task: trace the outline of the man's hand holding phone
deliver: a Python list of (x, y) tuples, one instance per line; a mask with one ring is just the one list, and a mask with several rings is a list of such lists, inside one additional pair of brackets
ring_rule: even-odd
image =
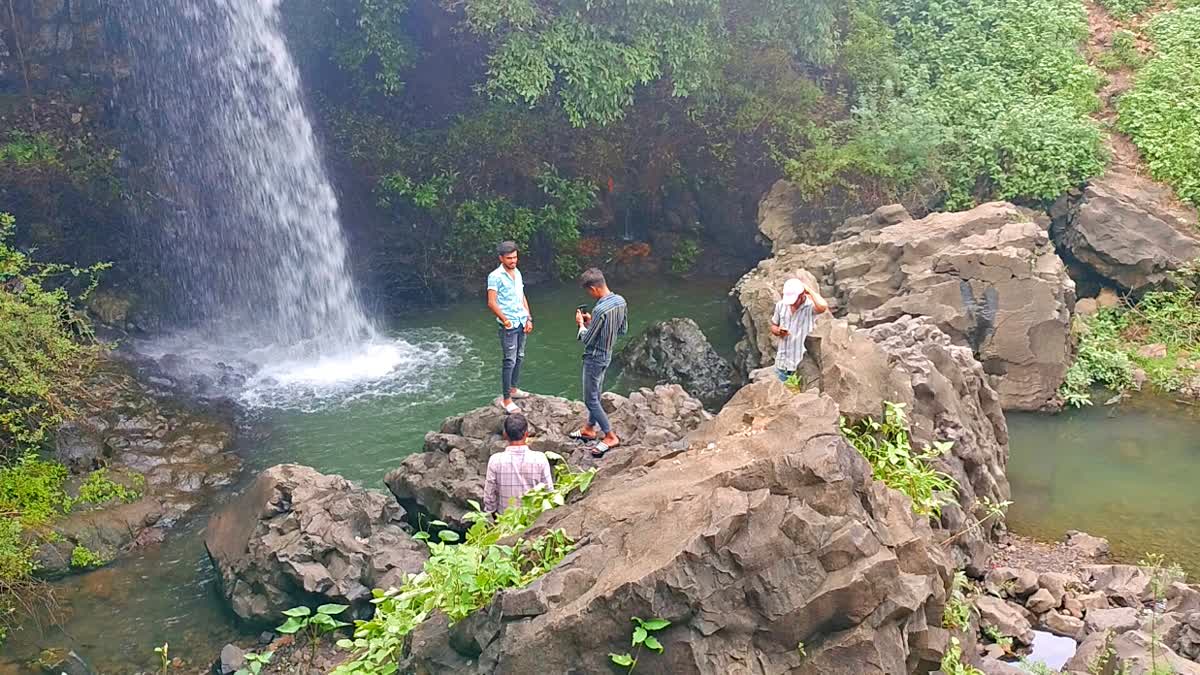
[(788, 330), (781, 327), (774, 325), (770, 325), (770, 332), (774, 335), (780, 337), (785, 337), (790, 334)]

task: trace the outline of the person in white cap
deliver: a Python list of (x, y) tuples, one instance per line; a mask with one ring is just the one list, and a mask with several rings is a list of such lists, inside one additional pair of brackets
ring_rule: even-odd
[(771, 334), (781, 338), (777, 351), (775, 364), (777, 375), (781, 381), (786, 381), (794, 374), (805, 354), (805, 340), (814, 327), (815, 315), (828, 311), (828, 304), (818, 291), (810, 287), (800, 279), (792, 278), (785, 282), (782, 299), (776, 303), (770, 326)]

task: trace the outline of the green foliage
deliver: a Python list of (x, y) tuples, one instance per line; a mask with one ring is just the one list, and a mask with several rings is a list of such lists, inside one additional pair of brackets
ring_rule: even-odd
[[(141, 497), (140, 490), (123, 485), (112, 480), (109, 476), (107, 468), (101, 468), (91, 473), (80, 488), (78, 500), (82, 502), (96, 504), (102, 504), (110, 501), (131, 502), (135, 501)], [(138, 474), (136, 477), (144, 484), (144, 479)]]
[[(108, 265), (97, 265), (84, 269), (56, 264), (37, 263), (8, 243), (16, 224), (9, 214), (0, 213), (0, 456), (11, 457), (25, 449), (38, 446), (45, 440), (47, 432), (69, 414), (69, 407), (62, 400), (65, 393), (78, 387), (82, 376), (96, 355), (96, 348), (90, 344), (91, 329), (74, 307), (95, 287), (97, 274)], [(72, 296), (64, 286), (50, 286), (58, 278), (85, 281), (84, 290)]]
[[(631, 617), (634, 627), (631, 640), (631, 646), (636, 647), (637, 651), (632, 655), (628, 653), (617, 654), (609, 653), (610, 660), (615, 664), (627, 668), (627, 673), (633, 673), (639, 661), (641, 649), (644, 647), (660, 654), (664, 651), (664, 647), (652, 633), (667, 628), (671, 622), (660, 618), (645, 620), (638, 617)], [(802, 642), (799, 650), (803, 651)]]
[(799, 371), (791, 373), (784, 382), (784, 384), (787, 388), (796, 393), (802, 392), (806, 388), (807, 383)]
[(971, 589), (971, 585), (964, 571), (958, 570), (954, 575), (950, 592), (943, 614), (943, 628), (960, 631), (968, 628), (973, 607), (968, 595)]
[(169, 643), (165, 642), (162, 646), (153, 648), (155, 653), (159, 658), (160, 664), (160, 675), (165, 675), (169, 670), (171, 664), (171, 660), (169, 654)]
[(1145, 60), (1137, 47), (1137, 37), (1135, 33), (1126, 29), (1120, 29), (1114, 32), (1110, 49), (1098, 57), (1098, 65), (1107, 70), (1114, 70), (1126, 67), (1135, 68), (1139, 67)]
[(1200, 205), (1200, 6), (1166, 11), (1154, 17), (1146, 28), (1155, 48), (1152, 58), (1139, 70), (1132, 88), (1121, 97), (1118, 106), (1118, 128), (1130, 136), (1141, 151), (1154, 177), (1173, 186), (1182, 200)]
[(832, 128), (809, 148), (782, 162), (785, 173), (818, 191), (818, 186), (836, 183), (839, 176), (862, 174), (881, 177), (902, 188), (919, 180), (946, 187), (948, 208), (964, 208), (988, 198), (1050, 200), (1101, 171), (1104, 165), (1100, 128), (1088, 115), (1098, 108), (1098, 76), (1086, 63), (1077, 47), (1088, 32), (1084, 6), (1073, 0), (968, 0), (948, 4), (929, 0), (879, 0), (878, 9), (883, 21), (859, 21), (857, 30), (871, 32), (868, 39), (851, 33), (848, 41), (876, 42), (892, 34), (893, 47), (880, 53), (881, 58), (894, 53), (895, 63), (875, 68), (880, 81), (864, 84), (852, 124)]
[(1174, 671), (1170, 664), (1160, 660), (1162, 657), (1161, 653), (1162, 637), (1160, 633), (1160, 607), (1165, 606), (1166, 593), (1173, 583), (1186, 581), (1186, 574), (1178, 563), (1167, 564), (1163, 554), (1148, 554), (1138, 564), (1150, 575), (1149, 586), (1153, 601), (1150, 608), (1150, 645), (1149, 649), (1150, 661), (1149, 675), (1171, 675)]
[(1124, 322), (1116, 310), (1106, 309), (1086, 319), (1077, 318), (1074, 325), (1078, 340), (1076, 359), (1068, 370), (1059, 394), (1066, 404), (1077, 407), (1091, 404), (1091, 389), (1096, 386), (1102, 386), (1118, 392), (1128, 390), (1133, 384), (1134, 364), (1125, 350), (1120, 335)]
[[(401, 588), (373, 591), (375, 612), (371, 620), (357, 621), (353, 638), (339, 641), (338, 646), (354, 651), (354, 657), (336, 669), (338, 675), (388, 675), (396, 671), (396, 658), (407, 634), (435, 611), (443, 612), (452, 622), (458, 622), (488, 603), (500, 589), (524, 586), (549, 571), (573, 549), (573, 543), (562, 530), (549, 531), (532, 540), (519, 537), (543, 513), (562, 504), (573, 491), (585, 492), (591, 483), (596, 471), (572, 472), (561, 461), (556, 468), (555, 487), (552, 491), (542, 487), (527, 492), (518, 504), (512, 505), (492, 520), (472, 501), (473, 512), (464, 517), (471, 525), (462, 541), (457, 533), (448, 529), (439, 530), (436, 542), (426, 531), (415, 536), (427, 542), (431, 554), (422, 572), (408, 576)], [(445, 523), (434, 521), (431, 526), (445, 527)]]
[(686, 274), (692, 270), (700, 254), (701, 250), (698, 242), (694, 239), (689, 238), (679, 241), (672, 254), (670, 261), (671, 270), (676, 274)]
[(528, 0), (468, 0), (464, 3), (468, 26), (475, 33), (493, 40), (496, 46), (489, 58), (487, 92), (499, 99), (533, 105), (554, 93), (572, 125), (607, 124), (623, 117), (637, 89), (661, 80), (669, 81), (670, 97), (711, 96), (719, 75), (739, 46), (752, 46), (756, 50), (778, 48), (815, 63), (829, 63), (834, 51), (836, 5), (825, 0), (798, 0), (789, 4), (764, 0), (737, 3), (709, 0), (682, 3), (660, 0), (642, 0), (620, 5), (586, 3), (575, 0), (547, 0), (538, 4)]
[[(402, 196), (414, 206), (431, 212), (432, 216), (446, 225), (446, 235), (439, 249), (439, 257), (449, 268), (443, 272), (463, 274), (475, 273), (495, 263), (494, 248), (499, 241), (513, 240), (524, 253), (536, 242), (561, 252), (579, 239), (579, 227), (585, 223), (585, 213), (595, 205), (596, 190), (589, 182), (561, 177), (552, 167), (546, 166), (535, 179), (545, 198), (544, 204), (538, 208), (519, 206), (504, 198), (462, 198), (456, 194), (458, 174), (450, 172), (437, 174), (420, 183), (400, 173), (388, 174), (378, 183), (377, 190), (381, 206), (394, 207)], [(576, 271), (569, 258), (563, 258), (559, 271), (564, 274)]]
[(0, 466), (0, 517), (15, 518), (23, 527), (38, 527), (69, 510), (72, 501), (62, 488), (68, 474), (66, 467), (58, 463), (40, 459), (32, 454), (25, 454), (6, 466)]
[(952, 477), (933, 468), (930, 462), (948, 451), (953, 443), (938, 442), (918, 453), (912, 449), (909, 438), (909, 428), (903, 404), (886, 402), (883, 422), (868, 418), (852, 425), (843, 417), (840, 424), (843, 435), (871, 464), (875, 478), (910, 497), (915, 512), (921, 515), (937, 517), (943, 505), (953, 500), (957, 485)]
[(322, 636), (350, 624), (334, 618), (347, 610), (350, 606), (330, 603), (321, 605), (314, 611), (307, 607), (301, 606), (284, 611), (283, 614), (288, 617), (285, 623), (275, 628), (278, 632), (288, 635), (303, 633), (307, 638), (307, 670), (311, 671), (315, 659), (317, 647)]
[(960, 641), (955, 637), (951, 637), (950, 644), (943, 657), (940, 667), (941, 672), (945, 675), (984, 675), (982, 671), (962, 662), (962, 650)]
[(358, 9), (357, 36), (342, 41), (335, 56), (337, 63), (346, 70), (357, 75), (366, 70), (374, 70), (374, 83), (364, 84), (366, 91), (377, 91), (388, 96), (394, 96), (402, 92), (404, 86), (402, 72), (411, 65), (414, 50), (403, 32), (403, 22), (408, 10), (407, 3), (396, 0), (357, 0)]
[(82, 569), (86, 569), (103, 566), (109, 562), (109, 559), (97, 552), (93, 551), (82, 545), (77, 544), (73, 549), (71, 555), (70, 562), (71, 568)]
[(1126, 20), (1140, 14), (1153, 5), (1156, 0), (1101, 0), (1101, 4), (1113, 15), (1119, 19)]
[(996, 626), (989, 624), (982, 624), (981, 629), (983, 634), (1004, 650), (1006, 654), (1013, 654), (1013, 638), (1005, 635)]
[(274, 654), (274, 651), (268, 651), (261, 654), (250, 652), (244, 653), (244, 658), (246, 662), (246, 666), (236, 671), (234, 675), (258, 675), (262, 672), (263, 668), (269, 664)]
[[(1090, 388), (1101, 386), (1122, 393), (1134, 386), (1133, 372), (1135, 367), (1143, 368), (1150, 383), (1162, 391), (1176, 391), (1185, 383), (1191, 370), (1189, 355), (1200, 351), (1200, 300), (1193, 289), (1186, 284), (1174, 290), (1147, 292), (1137, 304), (1116, 308), (1107, 308), (1090, 317), (1076, 319), (1074, 329), (1078, 339), (1077, 355), (1060, 390), (1060, 396), (1066, 403), (1077, 407), (1091, 403)], [(1139, 346), (1159, 343), (1167, 348), (1166, 355), (1161, 357), (1142, 356), (1138, 352)], [(1181, 283), (1188, 280), (1179, 277)]]
[(0, 163), (11, 163), (18, 166), (55, 166), (61, 163), (58, 145), (48, 133), (30, 133), (18, 130), (9, 132), (8, 141), (0, 145)]

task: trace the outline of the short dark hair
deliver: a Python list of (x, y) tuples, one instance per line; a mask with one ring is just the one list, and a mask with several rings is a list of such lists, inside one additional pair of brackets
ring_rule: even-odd
[(503, 424), (504, 435), (510, 442), (522, 440), (526, 436), (528, 429), (528, 423), (525, 417), (519, 413), (514, 413), (505, 417)]
[(510, 241), (503, 241), (497, 245), (497, 255), (504, 256), (512, 253), (518, 251), (518, 246), (514, 241), (508, 240)]
[(603, 272), (597, 268), (592, 267), (584, 271), (580, 277), (580, 285), (585, 289), (590, 288), (603, 287), (607, 285)]

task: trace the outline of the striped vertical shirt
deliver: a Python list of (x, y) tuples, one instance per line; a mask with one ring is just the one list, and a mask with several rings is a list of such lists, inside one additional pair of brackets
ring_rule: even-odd
[(598, 300), (592, 311), (592, 321), (588, 326), (580, 328), (578, 338), (584, 345), (584, 359), (607, 366), (611, 362), (613, 345), (618, 337), (628, 332), (627, 313), (627, 303), (623, 297), (613, 292)]
[(788, 331), (788, 335), (781, 338), (777, 351), (775, 365), (777, 369), (788, 372), (795, 371), (805, 355), (805, 340), (814, 328), (815, 318), (815, 307), (812, 299), (806, 297), (805, 302), (797, 309), (781, 300), (776, 303), (771, 322)]

